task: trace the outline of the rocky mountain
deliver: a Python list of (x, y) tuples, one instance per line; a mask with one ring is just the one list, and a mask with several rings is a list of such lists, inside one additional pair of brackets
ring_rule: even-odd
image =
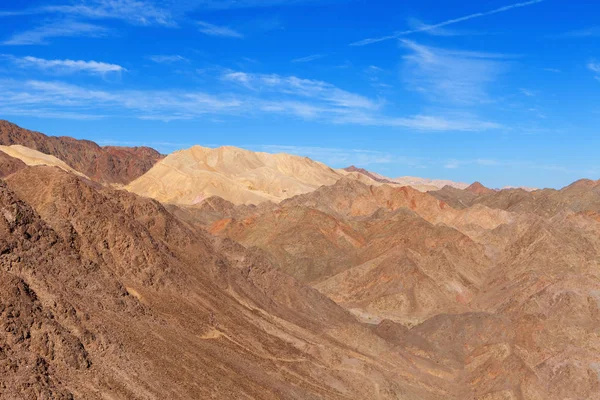
[(0, 178), (3, 178), (17, 171), (26, 167), (27, 166), (24, 162), (19, 159), (12, 157), (5, 153), (0, 151)]
[[(593, 199), (598, 197), (596, 181), (578, 182), (549, 197), (561, 195), (561, 206), (553, 199), (553, 213), (515, 209), (508, 211), (479, 202), (455, 208), (434, 196), (405, 187), (369, 186), (349, 180), (341, 180), (334, 185), (286, 200), (269, 209), (214, 209), (208, 229), (218, 236), (229, 237), (247, 246), (257, 246), (272, 256), (283, 271), (319, 290), (388, 340), (413, 346), (439, 363), (457, 368), (451, 380), (469, 391), (462, 398), (491, 399), (598, 398), (600, 348), (595, 329), (600, 314), (599, 289), (600, 229)], [(457, 192), (465, 197), (460, 200), (512, 195), (513, 191), (490, 191), (475, 185), (470, 190), (444, 189), (446, 195)]]
[(158, 152), (148, 147), (137, 147), (133, 148), (112, 146), (100, 147), (96, 143), (86, 140), (79, 140), (68, 137), (59, 137), (47, 136), (38, 132), (29, 131), (7, 121), (0, 120), (0, 145), (7, 146), (20, 145), (57, 158), (75, 170), (98, 182), (112, 184), (127, 184), (145, 173), (157, 162), (163, 157)]
[(411, 177), (406, 176), (392, 179), (393, 182), (404, 186), (409, 186), (427, 188), (421, 191), (427, 191), (439, 189), (443, 188), (445, 186), (449, 186), (461, 189), (463, 189), (469, 186), (468, 184), (446, 180)]
[(352, 173), (358, 173), (366, 176), (375, 181), (382, 183), (390, 184), (394, 184), (396, 183), (387, 178), (375, 173), (369, 171), (363, 168), (359, 168), (353, 165), (352, 166), (344, 168), (345, 171)]
[[(21, 144), (8, 143), (0, 153), (0, 399), (347, 399), (600, 400), (600, 181), (581, 180), (560, 190), (491, 190), (477, 183), (463, 189), (448, 186), (426, 193), (411, 187), (377, 181), (358, 169), (341, 172), (304, 158), (247, 152), (233, 148), (210, 149), (196, 148), (169, 156), (131, 184), (139, 191), (167, 196), (164, 203), (121, 189), (97, 176), (127, 177), (127, 169), (101, 169), (100, 175), (88, 175), (60, 156)], [(80, 143), (71, 147), (70, 160), (89, 162), (88, 146)], [(169, 201), (170, 190), (186, 201)]]
[(5, 289), (0, 296), (0, 338), (4, 375), (0, 396), (56, 398), (214, 398), (299, 399), (316, 398), (339, 399), (377, 395), (383, 399), (406, 395), (416, 398), (439, 399), (456, 389), (452, 383), (436, 378), (436, 366), (414, 353), (420, 364), (408, 365), (404, 360), (411, 351), (388, 342), (323, 295), (283, 274), (260, 251), (244, 248), (228, 240), (218, 240), (174, 217), (157, 202), (99, 186), (54, 167), (26, 168), (10, 176), (0, 188), (1, 211), (0, 226), (0, 281)]
[(456, 208), (466, 208), (478, 204), (497, 209), (516, 212), (527, 212), (547, 217), (554, 215), (564, 210), (570, 210), (576, 212), (600, 212), (600, 181), (586, 180), (581, 180), (559, 190), (551, 189), (534, 190), (530, 192), (523, 189), (508, 189), (495, 191), (484, 187), (480, 184), (475, 188), (460, 190), (449, 187), (430, 193), (435, 197), (447, 203)]
[(19, 145), (14, 145), (10, 146), (0, 146), (0, 152), (7, 156), (17, 159), (24, 163), (25, 165), (34, 166), (40, 165), (53, 166), (57, 167), (65, 171), (84, 177), (86, 176), (72, 168), (61, 160), (51, 155), (45, 154), (35, 150)]
[(195, 146), (189, 149), (178, 151), (171, 154), (157, 164), (148, 172), (130, 184), (127, 189), (134, 193), (168, 203), (187, 205), (197, 204), (212, 196), (218, 196), (235, 204), (258, 204), (266, 202), (278, 202), (296, 195), (310, 192), (324, 185), (331, 185), (346, 176), (376, 184), (372, 179), (356, 172), (338, 171), (308, 158), (284, 154), (273, 154), (256, 152), (228, 146), (213, 149)]
[(410, 186), (420, 191), (425, 192), (438, 190), (446, 186), (448, 186), (460, 189), (465, 189), (470, 185), (463, 183), (455, 182), (447, 180), (432, 179), (404, 176), (406, 177), (389, 178), (367, 170), (363, 168), (359, 168), (355, 166), (351, 166), (343, 169), (348, 172), (358, 173), (368, 177), (377, 182), (394, 185), (405, 186)]

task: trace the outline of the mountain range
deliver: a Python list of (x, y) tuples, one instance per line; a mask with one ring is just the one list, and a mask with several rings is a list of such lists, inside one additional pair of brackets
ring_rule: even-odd
[(301, 156), (259, 153), (232, 147), (212, 149), (197, 146), (164, 156), (149, 148), (101, 147), (90, 141), (42, 135), (3, 121), (0, 127), (0, 399), (349, 399), (464, 400), (600, 399), (600, 181), (582, 180), (559, 190), (490, 189), (477, 182), (471, 185), (444, 181), (384, 177), (357, 167), (335, 169)]

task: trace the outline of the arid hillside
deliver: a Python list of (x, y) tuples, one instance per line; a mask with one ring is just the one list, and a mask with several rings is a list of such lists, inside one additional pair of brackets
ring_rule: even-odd
[(189, 149), (174, 152), (158, 163), (148, 172), (126, 187), (131, 192), (167, 203), (186, 205), (198, 204), (210, 196), (218, 196), (235, 204), (258, 204), (266, 202), (278, 202), (296, 195), (311, 192), (322, 186), (331, 185), (344, 177), (348, 177), (374, 184), (379, 183), (364, 175), (353, 171), (335, 170), (323, 164), (307, 158), (286, 154), (274, 154), (255, 152), (228, 146), (213, 149), (196, 146)]
[(7, 146), (20, 145), (54, 157), (65, 162), (68, 166), (94, 180), (102, 183), (113, 184), (126, 184), (145, 173), (157, 162), (163, 157), (158, 152), (148, 147), (138, 147), (134, 148), (110, 146), (102, 147), (93, 142), (86, 140), (79, 140), (68, 137), (61, 137), (47, 136), (41, 133), (27, 130), (7, 121), (0, 120), (0, 145)]
[[(58, 156), (12, 143), (0, 155), (0, 399), (249, 399), (558, 400), (600, 400), (600, 182), (581, 180), (561, 190), (491, 190), (478, 183), (464, 189), (449, 187), (426, 193), (409, 186), (389, 184), (358, 169), (342, 172), (304, 158), (248, 152), (233, 148), (210, 149), (196, 148), (169, 156), (132, 184), (150, 192), (160, 187), (186, 201), (159, 201), (113, 187), (115, 182), (128, 180), (126, 169), (110, 183), (88, 176)], [(154, 168), (165, 173), (159, 184), (150, 181)], [(86, 160), (75, 146), (69, 159)], [(226, 197), (196, 195), (217, 190)], [(265, 198), (265, 193), (280, 193), (276, 199)], [(252, 181), (256, 191), (243, 186)]]
[[(370, 186), (342, 179), (334, 185), (292, 198), (270, 208), (243, 208), (222, 205), (213, 198), (210, 213), (202, 203), (199, 207), (175, 210), (183, 218), (205, 226), (216, 235), (232, 238), (246, 246), (257, 246), (272, 256), (283, 271), (315, 288), (348, 310), (359, 320), (377, 327), (378, 332), (390, 332), (430, 343), (442, 354), (461, 363), (461, 373), (452, 380), (472, 389), (476, 399), (598, 398), (600, 347), (597, 334), (600, 315), (600, 225), (595, 210), (598, 193), (595, 184), (578, 182), (561, 191), (552, 191), (552, 208), (542, 209), (540, 204), (549, 204), (546, 197), (540, 197), (542, 203), (529, 205), (536, 211), (507, 211), (490, 203), (472, 201), (473, 205), (454, 208), (433, 196), (407, 187)], [(493, 191), (475, 185), (467, 190), (447, 189), (443, 191), (462, 194), (461, 200), (510, 195), (515, 190)]]

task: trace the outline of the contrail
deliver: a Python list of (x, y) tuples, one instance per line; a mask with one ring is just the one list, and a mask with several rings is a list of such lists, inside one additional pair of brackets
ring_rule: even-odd
[(439, 28), (473, 19), (487, 16), (500, 13), (514, 9), (523, 7), (543, 2), (544, 0), (532, 0), (530, 1), (522, 2), (506, 6), (486, 12), (481, 12), (462, 17), (449, 20), (433, 25), (429, 25), (416, 29), (398, 32), (397, 32), (392, 35), (376, 38), (371, 38), (349, 44), (352, 46), (362, 46), (393, 39), (410, 34), (428, 31)]

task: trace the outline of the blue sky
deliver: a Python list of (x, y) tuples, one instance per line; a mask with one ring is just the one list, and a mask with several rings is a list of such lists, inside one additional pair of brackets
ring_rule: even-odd
[(194, 145), (234, 145), (262, 151), (296, 153), (339, 167), (355, 164), (391, 177), (409, 175), (471, 182), (478, 180), (491, 187), (513, 186), (560, 187), (582, 177), (600, 179), (598, 155), (600, 116), (600, 3), (580, 0), (477, 0), (411, 0), (403, 1), (351, 0), (77, 0), (1, 1), (0, 9), (0, 117), (48, 134), (90, 139), (102, 144), (149, 145), (165, 153)]

